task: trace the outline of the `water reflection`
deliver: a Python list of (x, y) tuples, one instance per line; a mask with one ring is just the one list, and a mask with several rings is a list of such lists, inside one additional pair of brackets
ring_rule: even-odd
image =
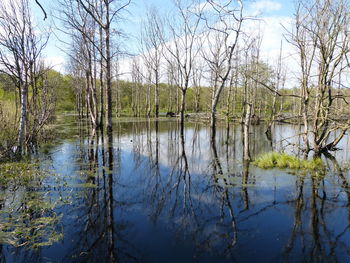
[[(325, 175), (317, 174), (292, 175), (284, 171), (275, 170), (265, 171), (243, 162), (241, 126), (218, 127), (213, 137), (210, 128), (198, 123), (188, 124), (183, 128), (175, 121), (126, 121), (116, 122), (113, 135), (80, 127), (77, 131), (77, 140), (66, 140), (39, 157), (58, 177), (42, 183), (56, 189), (49, 194), (51, 202), (58, 204), (50, 211), (60, 217), (59, 223), (63, 233), (62, 240), (57, 240), (51, 245), (36, 249), (26, 246), (16, 248), (4, 242), (1, 248), (3, 261), (38, 262), (44, 261), (63, 262), (276, 262), (344, 262), (349, 257), (350, 249), (350, 201), (349, 174), (337, 160), (341, 158), (327, 160), (331, 172)], [(253, 126), (251, 136), (251, 155), (287, 146), (279, 138), (298, 133), (298, 128), (291, 126), (276, 126), (272, 131), (272, 142), (267, 139), (264, 126)], [(12, 197), (2, 190), (1, 212)], [(28, 189), (21, 189), (24, 194)]]

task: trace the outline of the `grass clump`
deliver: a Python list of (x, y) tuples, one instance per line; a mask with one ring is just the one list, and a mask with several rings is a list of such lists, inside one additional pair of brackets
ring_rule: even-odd
[(301, 170), (313, 171), (320, 170), (324, 170), (325, 166), (323, 162), (320, 158), (316, 158), (308, 160), (303, 160), (296, 157), (284, 153), (270, 152), (271, 153), (266, 153), (257, 158), (253, 163), (257, 167), (265, 169), (276, 168), (284, 169)]

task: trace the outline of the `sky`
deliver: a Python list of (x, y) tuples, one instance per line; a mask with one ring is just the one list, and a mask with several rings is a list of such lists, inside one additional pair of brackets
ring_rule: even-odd
[[(288, 68), (297, 68), (296, 60), (293, 57), (293, 52), (291, 48), (285, 40), (283, 35), (286, 34), (285, 28), (290, 28), (292, 18), (294, 10), (294, 4), (293, 0), (251, 0), (243, 1), (245, 11), (247, 15), (259, 18), (259, 22), (250, 23), (247, 27), (252, 31), (256, 30), (258, 24), (263, 33), (263, 38), (261, 48), (261, 59), (272, 66), (276, 65), (282, 40), (283, 44), (283, 59)], [(159, 12), (171, 15), (172, 5), (172, 0), (133, 0), (124, 13), (125, 20), (119, 25), (129, 37), (124, 42), (124, 47), (130, 54), (138, 54), (138, 45), (137, 38), (140, 34), (140, 29), (148, 7), (155, 7)], [(43, 27), (51, 27), (54, 33), (51, 37), (44, 54), (45, 60), (57, 70), (63, 73), (65, 72), (65, 60), (68, 58), (63, 50), (65, 46), (60, 40), (68, 41), (68, 37), (63, 33), (55, 30), (53, 25), (58, 23), (54, 18), (57, 13), (56, 1), (45, 0), (41, 0), (42, 5), (48, 13), (48, 19), (43, 22), (43, 13), (33, 0), (33, 13), (38, 24)]]

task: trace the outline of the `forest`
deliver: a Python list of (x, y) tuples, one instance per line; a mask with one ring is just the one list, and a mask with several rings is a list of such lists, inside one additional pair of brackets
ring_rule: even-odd
[[(210, 120), (211, 127), (215, 127), (217, 115), (229, 121), (237, 120), (249, 129), (253, 115), (255, 121), (263, 120), (269, 122), (269, 130), (275, 121), (296, 121), (304, 125), (303, 142), (307, 153), (312, 150), (318, 155), (322, 152), (334, 149), (348, 129), (347, 117), (348, 91), (346, 87), (349, 43), (347, 31), (348, 18), (346, 1), (318, 1), (310, 3), (298, 2), (296, 6), (292, 30), (286, 33), (287, 41), (294, 46), (299, 57), (299, 76), (295, 88), (285, 88), (288, 70), (282, 60), (282, 41), (280, 59), (273, 65), (268, 65), (260, 59), (262, 32), (248, 34), (242, 30), (244, 24), (255, 18), (245, 15), (243, 2), (230, 1), (224, 5), (215, 1), (199, 2), (174, 1), (174, 21), (169, 21), (153, 7), (147, 10), (139, 39), (140, 54), (129, 59), (131, 81), (121, 80), (120, 61), (125, 54), (125, 47), (120, 47), (124, 32), (119, 31), (118, 24), (131, 1), (91, 2), (66, 0), (59, 3), (60, 13), (57, 18), (70, 38), (70, 47), (67, 51), (69, 73), (62, 75), (45, 65), (42, 55), (50, 36), (48, 32), (37, 33), (28, 0), (9, 3), (4, 2), (1, 7), (1, 94), (2, 156), (15, 147), (15, 153), (21, 153), (29, 145), (37, 141), (57, 112), (67, 111), (76, 112), (80, 118), (88, 118), (94, 128), (106, 126), (107, 130), (112, 130), (112, 116), (159, 117), (167, 113), (179, 116), (182, 123), (187, 112), (209, 113), (201, 116)], [(341, 133), (334, 141), (329, 142), (330, 133), (338, 129)], [(314, 136), (310, 140), (309, 133)]]
[[(350, 209), (350, 164), (349, 107), (350, 3), (346, 0), (295, 0), (287, 23), (280, 25), (283, 35), (281, 39), (272, 40), (279, 47), (274, 58), (266, 59), (264, 47), (263, 14), (250, 12), (251, 5), (283, 6), (284, 1), (192, 0), (151, 1), (145, 4), (130, 0), (59, 0), (50, 7), (44, 0), (17, 0), (0, 2), (0, 184), (0, 262), (40, 262), (47, 260), (71, 262), (97, 262), (100, 256), (107, 262), (198, 262), (231, 262), (236, 258), (240, 261), (251, 262), (268, 255), (266, 262), (328, 262), (327, 258), (344, 263), (350, 256)], [(45, 58), (53, 40), (65, 56), (64, 70), (59, 70)], [(137, 36), (130, 33), (127, 24), (136, 17), (131, 13), (138, 6), (143, 14), (138, 19)], [(273, 229), (271, 234), (261, 231), (261, 225)], [(282, 240), (267, 252), (276, 239), (275, 234)], [(144, 239), (154, 242), (153, 248)], [(175, 257), (172, 245), (179, 253)], [(54, 254), (57, 248), (63, 255)], [(340, 217), (333, 221), (334, 213)], [(149, 234), (153, 226), (155, 235)], [(262, 245), (264, 251), (255, 248)]]

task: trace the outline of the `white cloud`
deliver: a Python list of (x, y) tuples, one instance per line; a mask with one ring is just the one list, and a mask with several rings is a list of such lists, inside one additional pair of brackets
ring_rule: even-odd
[(253, 15), (258, 15), (262, 13), (267, 13), (269, 12), (278, 11), (282, 9), (282, 4), (278, 2), (274, 1), (264, 0), (260, 1), (258, 1), (251, 4), (250, 8)]
[(291, 88), (298, 84), (297, 78), (299, 71), (298, 56), (294, 47), (286, 41), (285, 36), (287, 33), (286, 29), (291, 31), (292, 18), (287, 16), (265, 16), (258, 20), (250, 20), (243, 29), (244, 32), (249, 35), (257, 35), (258, 33), (262, 36), (262, 40), (260, 50), (260, 59), (268, 64), (273, 68), (276, 69), (280, 53), (281, 43), (282, 41), (282, 67), (284, 67), (288, 74), (286, 76), (286, 87)]
[(298, 57), (294, 48), (291, 44), (287, 42), (284, 36), (287, 33), (285, 27), (286, 27), (289, 31), (292, 23), (292, 17), (282, 17), (267, 17), (263, 18), (264, 22), (262, 25), (263, 39), (261, 47), (262, 53), (261, 55), (263, 60), (273, 67), (277, 66), (277, 62), (279, 58), (280, 53), (281, 43), (282, 41), (282, 63), (287, 71), (288, 73), (286, 83), (286, 87), (290, 88), (297, 85), (297, 81), (296, 77), (299, 71), (298, 61)]
[[(282, 56), (282, 63), (284, 66), (287, 73), (286, 87), (290, 88), (298, 84), (297, 77), (300, 70), (298, 64), (298, 57), (295, 48), (285, 40), (284, 35), (287, 33), (285, 28), (291, 31), (292, 20), (292, 16), (272, 14), (265, 14), (265, 16), (259, 16), (259, 19), (253, 19), (245, 21), (242, 29), (245, 34), (249, 36), (257, 35), (259, 31), (263, 38), (262, 39), (260, 57), (261, 60), (269, 64), (272, 68), (276, 68), (279, 57), (281, 41), (283, 43)], [(257, 1), (250, 5), (248, 13), (255, 12), (269, 12), (281, 10), (282, 5), (275, 1)], [(120, 61), (121, 66), (120, 67), (123, 73), (122, 79), (131, 80), (131, 63), (132, 59), (124, 59)], [(199, 7), (203, 7), (204, 3), (201, 3)], [(203, 45), (204, 50), (207, 45)], [(140, 62), (142, 65), (142, 60), (140, 57)], [(163, 78), (162, 81), (166, 81)]]

